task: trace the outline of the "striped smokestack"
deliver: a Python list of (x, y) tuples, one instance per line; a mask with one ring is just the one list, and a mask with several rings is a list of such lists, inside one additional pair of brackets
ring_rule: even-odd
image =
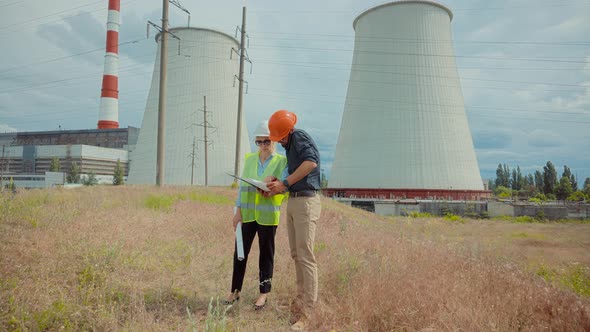
[(106, 48), (104, 71), (102, 83), (101, 98), (98, 125), (98, 129), (119, 128), (118, 113), (118, 67), (119, 58), (118, 51), (120, 19), (120, 0), (109, 0), (107, 27)]

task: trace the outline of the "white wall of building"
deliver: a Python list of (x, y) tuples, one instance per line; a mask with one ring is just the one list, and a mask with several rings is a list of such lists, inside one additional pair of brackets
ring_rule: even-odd
[(16, 188), (25, 188), (29, 189), (38, 188), (49, 188), (63, 185), (65, 182), (66, 173), (58, 172), (47, 172), (44, 174), (28, 174), (8, 175), (4, 175), (4, 178), (2, 182), (3, 186), (9, 185), (11, 178)]
[[(69, 156), (72, 158), (86, 158), (110, 160), (118, 161), (116, 160), (119, 159), (123, 162), (128, 162), (128, 151), (121, 149), (116, 149), (92, 146), (84, 145), (40, 145), (36, 147), (37, 158), (52, 158), (56, 157), (61, 158), (67, 158), (69, 148)], [(22, 156), (22, 147), (20, 147), (20, 152), (18, 156)], [(13, 148), (19, 148), (19, 147), (10, 147)], [(11, 154), (14, 158), (16, 156)]]

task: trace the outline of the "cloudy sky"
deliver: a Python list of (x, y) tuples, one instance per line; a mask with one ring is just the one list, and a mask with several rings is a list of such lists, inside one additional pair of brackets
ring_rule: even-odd
[[(583, 0), (498, 0), (494, 1), (448, 0), (446, 4), (455, 12), (452, 24), (457, 61), (469, 121), (483, 178), (494, 178), (497, 164), (519, 165), (525, 174), (540, 168), (550, 159), (561, 172), (566, 163), (581, 180), (590, 176), (590, 21), (590, 2)], [(235, 0), (199, 1), (180, 0), (192, 14), (191, 25), (216, 29), (233, 35), (241, 20), (241, 6), (246, 5), (248, 9), (247, 29), (250, 39), (248, 53), (254, 63), (252, 73), (247, 75), (249, 87), (245, 100), (245, 115), (250, 132), (275, 109), (283, 108), (298, 112), (301, 126), (314, 136), (321, 150), (323, 167), (329, 173), (340, 126), (354, 45), (352, 22), (360, 12), (385, 1), (375, 0), (274, 1), (270, 0), (239, 1)], [(92, 128), (96, 126), (103, 66), (107, 0), (91, 1), (0, 0), (0, 132)], [(146, 20), (160, 23), (162, 2), (158, 0), (122, 0), (120, 83), (120, 125), (140, 127), (150, 84), (156, 47), (153, 37), (146, 40)], [(171, 6), (171, 26), (186, 25), (187, 15)]]

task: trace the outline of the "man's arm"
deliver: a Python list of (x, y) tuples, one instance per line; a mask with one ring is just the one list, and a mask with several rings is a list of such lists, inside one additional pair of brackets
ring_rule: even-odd
[[(291, 185), (295, 184), (306, 176), (317, 167), (317, 163), (312, 161), (306, 160), (290, 175), (286, 177), (287, 182)], [(287, 190), (287, 188), (282, 182), (277, 180), (269, 183), (267, 185), (273, 194), (281, 193)]]
[(291, 185), (296, 183), (308, 175), (312, 171), (317, 167), (317, 163), (316, 163), (312, 161), (306, 160), (296, 169), (294, 173), (290, 175), (286, 178), (289, 184)]

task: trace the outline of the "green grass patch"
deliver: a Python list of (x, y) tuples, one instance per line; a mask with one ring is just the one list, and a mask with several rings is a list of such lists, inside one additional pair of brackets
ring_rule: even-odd
[(530, 216), (520, 216), (513, 219), (513, 222), (518, 223), (533, 223), (538, 222), (538, 220)]
[(547, 281), (569, 289), (581, 296), (590, 297), (590, 268), (576, 264), (564, 269), (559, 270), (542, 265), (537, 269), (536, 274)]
[(223, 195), (212, 193), (201, 193), (193, 192), (188, 195), (190, 200), (202, 203), (205, 203), (221, 205), (231, 205), (235, 203), (235, 201), (233, 201), (227, 197)]
[(414, 212), (410, 212), (406, 215), (411, 218), (431, 218), (435, 217), (431, 214), (426, 212), (418, 212), (412, 211)]
[(353, 287), (352, 280), (361, 269), (361, 262), (357, 256), (351, 255), (341, 256), (336, 275), (336, 288), (339, 294), (343, 294), (351, 291)]
[(456, 215), (452, 213), (446, 213), (443, 218), (446, 220), (454, 222), (465, 223), (464, 219), (460, 216)]
[(152, 194), (146, 197), (144, 201), (144, 206), (150, 209), (157, 210), (169, 211), (176, 202), (189, 200), (201, 203), (221, 205), (231, 205), (235, 203), (227, 197), (223, 195), (212, 193), (206, 193), (193, 192), (186, 194), (182, 193), (171, 195), (162, 194), (160, 195)]
[(546, 238), (546, 236), (542, 234), (531, 234), (524, 232), (516, 232), (509, 235), (513, 238), (529, 238), (542, 240)]
[(54, 302), (50, 307), (44, 310), (33, 315), (33, 318), (37, 329), (42, 331), (51, 330), (75, 330), (75, 324), (71, 321), (69, 317), (73, 310), (63, 301), (59, 300)]
[(584, 296), (590, 296), (590, 268), (577, 265), (570, 268), (567, 274), (562, 277), (561, 282), (564, 285), (568, 287), (578, 294)]
[(145, 207), (155, 210), (162, 210), (169, 211), (171, 207), (177, 200), (176, 196), (166, 195), (158, 195), (152, 194), (145, 198), (144, 203)]
[(319, 242), (314, 244), (314, 253), (316, 253), (316, 254), (323, 251), (327, 248), (327, 246), (325, 242)]
[[(214, 300), (211, 296), (207, 312), (207, 317), (205, 321), (204, 331), (211, 332), (223, 332), (228, 330), (228, 326), (227, 313), (231, 306), (225, 306), (221, 304), (218, 297)], [(189, 310), (189, 316), (189, 320), (191, 318)]]

